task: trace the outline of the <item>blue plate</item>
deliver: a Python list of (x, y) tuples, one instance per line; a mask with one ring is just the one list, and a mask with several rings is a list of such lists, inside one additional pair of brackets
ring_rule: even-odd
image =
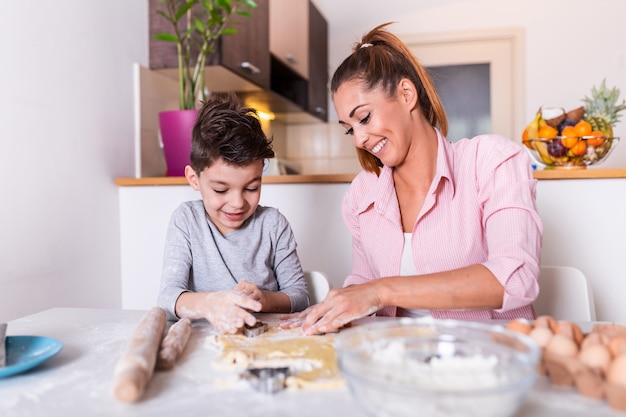
[(40, 336), (6, 336), (6, 366), (0, 369), (0, 378), (20, 373), (37, 366), (48, 360), (60, 352), (64, 345), (58, 340), (53, 338)]

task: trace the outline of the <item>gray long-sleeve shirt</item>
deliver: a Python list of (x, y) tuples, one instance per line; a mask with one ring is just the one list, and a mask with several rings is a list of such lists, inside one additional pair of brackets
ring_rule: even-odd
[(199, 292), (232, 290), (238, 282), (246, 280), (255, 284), (262, 290), (284, 292), (290, 299), (292, 312), (300, 311), (309, 306), (309, 298), (305, 279), (296, 248), (296, 241), (288, 221), (276, 208), (259, 206), (254, 213), (238, 230), (222, 235), (206, 214), (202, 200), (183, 202), (172, 215), (167, 231), (163, 262), (161, 284), (157, 305), (165, 310), (170, 320), (176, 320), (175, 303), (180, 294), (186, 291)]

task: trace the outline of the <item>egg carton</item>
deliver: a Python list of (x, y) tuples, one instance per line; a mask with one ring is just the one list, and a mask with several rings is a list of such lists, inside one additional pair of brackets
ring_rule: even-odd
[(549, 378), (552, 384), (564, 387), (574, 387), (583, 396), (596, 399), (606, 400), (611, 408), (626, 411), (626, 327), (614, 324), (596, 324), (590, 333), (583, 333), (576, 324), (566, 321), (557, 321), (548, 316), (542, 316), (533, 322), (522, 320), (513, 320), (506, 326), (511, 330), (525, 333), (538, 343), (543, 351), (538, 372)]

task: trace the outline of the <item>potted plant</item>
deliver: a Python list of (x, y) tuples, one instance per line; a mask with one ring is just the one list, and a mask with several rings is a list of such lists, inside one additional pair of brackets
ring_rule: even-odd
[(238, 31), (231, 26), (237, 16), (250, 17), (251, 11), (257, 7), (255, 0), (156, 0), (164, 6), (155, 12), (171, 24), (171, 32), (155, 34), (155, 39), (162, 41), (175, 43), (177, 48), (179, 84), (179, 110), (159, 112), (159, 122), (168, 172), (172, 176), (184, 175), (184, 167), (188, 164), (191, 142), (191, 133), (196, 117), (198, 104), (206, 98), (204, 75), (207, 56), (215, 51), (216, 42), (223, 35), (233, 35)]

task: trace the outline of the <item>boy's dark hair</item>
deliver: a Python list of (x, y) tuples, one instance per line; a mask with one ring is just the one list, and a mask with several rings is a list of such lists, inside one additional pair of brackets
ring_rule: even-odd
[(272, 139), (265, 136), (255, 109), (243, 107), (241, 100), (233, 92), (221, 95), (213, 95), (205, 101), (198, 113), (197, 119), (192, 132), (192, 143), (190, 157), (190, 164), (194, 171), (198, 174), (221, 158), (228, 164), (239, 166), (245, 166), (255, 161), (271, 158), (275, 156), (272, 146)]

